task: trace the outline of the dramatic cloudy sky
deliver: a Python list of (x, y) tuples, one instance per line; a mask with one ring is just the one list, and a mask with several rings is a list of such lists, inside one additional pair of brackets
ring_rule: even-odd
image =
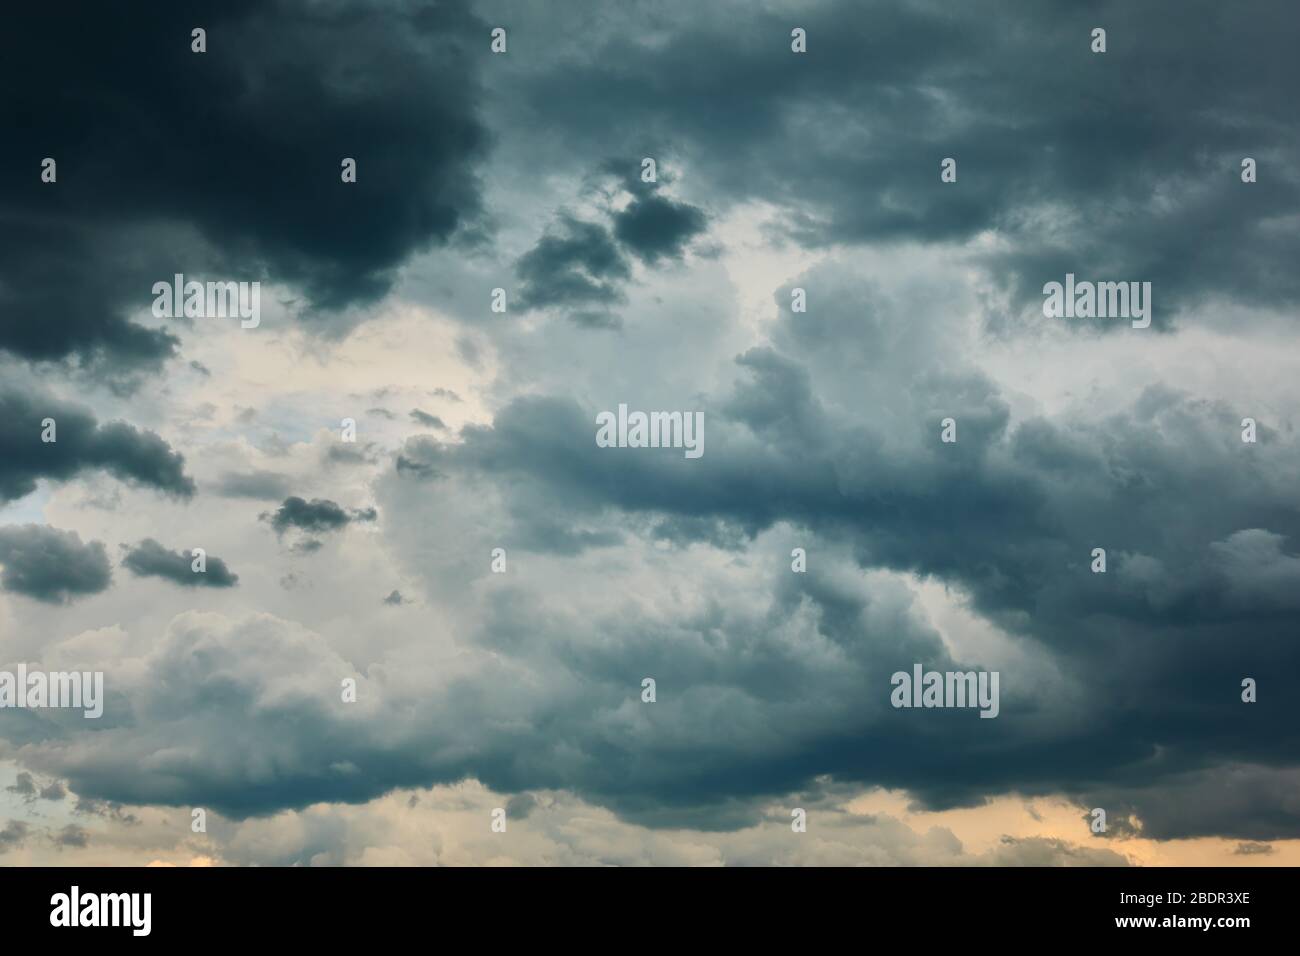
[[(1300, 448), (1299, 444), (1300, 171), (1294, 8), (1276, 3), (657, 0), (639, 2), (224, 0), (201, 4), (29, 4), (8, 13), (0, 50), (0, 668), (103, 671), (107, 698), (101, 720), (66, 711), (0, 710), (0, 863), (351, 864), (1300, 864)], [(1001, 716), (890, 707), (890, 674), (913, 667), (999, 671)], [(1065, 276), (1152, 283), (1152, 325), (1043, 317), (1041, 286)], [(596, 414), (618, 407), (703, 412), (705, 453), (596, 447)], [(173, 277), (261, 282), (262, 322), (153, 316), (151, 286)], [(340, 182), (341, 158), (357, 159), (358, 182)], [(208, 52), (191, 53), (191, 28), (206, 28)], [(1093, 807), (1107, 810), (1107, 833), (1088, 829)], [(490, 52), (492, 28), (507, 30), (507, 53)], [(1092, 28), (1107, 29), (1107, 53), (1090, 51)], [(807, 833), (790, 831), (793, 807), (808, 811)], [(957, 420), (957, 443), (939, 441), (943, 418)], [(793, 28), (807, 30), (807, 54), (791, 53)], [(640, 181), (644, 157), (657, 160), (658, 183)], [(1257, 160), (1258, 182), (1242, 183), (1242, 158)], [(1258, 681), (1258, 702), (1241, 702), (1243, 678)]]

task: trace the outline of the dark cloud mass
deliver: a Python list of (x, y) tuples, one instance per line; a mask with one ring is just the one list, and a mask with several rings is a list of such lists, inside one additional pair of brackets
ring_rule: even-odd
[[(98, 423), (88, 410), (47, 397), (13, 391), (0, 391), (0, 501), (18, 499), (35, 490), (38, 479), (68, 480), (86, 471), (101, 470), (130, 483), (151, 487), (176, 497), (189, 498), (195, 491), (193, 480), (184, 473), (184, 458), (153, 432), (139, 430), (123, 422)], [(53, 441), (43, 441), (46, 419), (54, 419)]]
[[(1279, 225), (1300, 206), (1300, 169), (1291, 160), (1300, 150), (1293, 91), (1300, 82), (1300, 68), (1278, 19), (1291, 17), (1270, 3), (1235, 9), (1211, 2), (1097, 3), (1083, 10), (1071, 3), (1008, 4), (991, 0), (952, 4), (839, 1), (792, 13), (723, 3), (693, 10), (690, 27), (662, 34), (660, 42), (641, 43), (636, 29), (582, 30), (579, 9), (567, 23), (590, 49), (584, 57), (532, 65), (521, 84), (536, 115), (563, 127), (574, 152), (616, 149), (636, 156), (646, 143), (676, 148), (717, 205), (757, 199), (780, 207), (777, 230), (807, 245), (960, 242), (989, 231), (998, 247), (972, 254), (1023, 304), (1037, 305), (1042, 284), (1071, 272), (1149, 279), (1160, 292), (1155, 325), (1167, 328), (1178, 308), (1224, 298), (1278, 306), (1300, 302), (1300, 275), (1288, 266), (1300, 252), (1298, 233)], [(1250, 187), (1240, 183), (1240, 161), (1250, 155), (1269, 171)], [(789, 54), (789, 30), (795, 21), (808, 32), (808, 55)], [(1093, 55), (1088, 31), (1098, 24), (1108, 28), (1108, 53)], [(939, 184), (940, 161), (951, 156), (959, 162), (957, 183)], [(644, 30), (661, 27), (648, 13)]]
[(696, 207), (658, 195), (652, 195), (636, 199), (614, 215), (614, 234), (619, 241), (646, 262), (653, 263), (662, 258), (680, 258), (688, 241), (705, 230), (707, 221), (705, 214)]
[(104, 545), (100, 542), (83, 543), (77, 532), (59, 530), (41, 525), (0, 526), (0, 586), (6, 591), (27, 596), (46, 603), (65, 603), (76, 598), (105, 591), (110, 586), (111, 570)]
[(226, 588), (235, 586), (239, 577), (231, 571), (223, 560), (211, 555), (205, 555), (205, 572), (194, 571), (194, 558), (191, 553), (183, 550), (176, 552), (169, 551), (153, 539), (146, 539), (127, 551), (122, 562), (123, 566), (138, 576), (163, 578), (181, 586), (194, 587)]
[(612, 197), (607, 184), (611, 178), (620, 190), (633, 194), (622, 208), (603, 210), (610, 224), (580, 219), (566, 211), (560, 211), (546, 233), (516, 262), (516, 273), (520, 281), (520, 303), (524, 309), (561, 308), (575, 324), (590, 328), (616, 328), (620, 323), (610, 310), (626, 301), (625, 285), (632, 279), (631, 256), (652, 267), (664, 260), (681, 259), (689, 242), (706, 231), (708, 219), (704, 211), (690, 204), (661, 195), (625, 171), (635, 166), (634, 161), (606, 161), (593, 188), (606, 204)]
[(521, 258), (515, 267), (521, 283), (522, 305), (526, 308), (543, 308), (551, 306), (610, 306), (623, 300), (620, 284), (631, 277), (631, 267), (605, 227), (597, 223), (581, 221), (567, 214), (561, 214), (553, 231), (542, 237), (533, 248)]
[[(475, 65), (469, 51), (487, 31), (458, 0), (380, 4), (361, 9), (341, 3), (235, 1), (228, 3), (171, 2), (134, 19), (103, 5), (58, 2), (15, 10), (0, 38), (0, 125), (29, 146), (3, 151), (0, 167), (0, 348), (32, 360), (74, 359), (103, 368), (106, 376), (156, 366), (176, 351), (176, 336), (132, 321), (132, 313), (150, 308), (152, 284), (178, 273), (248, 281), (264, 279), (300, 287), (317, 310), (335, 310), (385, 293), (393, 271), (411, 252), (446, 240), (478, 215), (480, 200), (471, 162), (484, 148), (484, 132), (475, 115)], [(207, 53), (191, 53), (191, 29), (199, 23), (207, 30)], [(357, 182), (344, 186), (340, 177), (343, 157), (357, 159)], [(57, 182), (40, 181), (42, 158), (57, 160)]]
[(327, 499), (314, 499), (308, 501), (296, 495), (285, 499), (280, 508), (272, 514), (263, 515), (279, 535), (291, 530), (313, 533), (325, 533), (340, 530), (354, 521), (373, 521), (378, 517), (374, 509), (347, 511), (334, 502)]
[[(1214, 838), (1220, 858), (1244, 864), (1288, 860), (1300, 835), (1300, 523), (1296, 309), (1300, 302), (1300, 144), (1296, 6), (1199, 0), (1048, 2), (838, 0), (794, 6), (729, 0), (512, 4), (508, 55), (489, 52), (490, 4), (427, 0), (231, 0), (128, 18), (115, 4), (21, 6), (0, 30), (0, 363), (104, 413), (13, 383), (0, 388), (0, 507), (0, 621), (47, 614), (51, 655), (94, 648), (116, 667), (104, 721), (92, 728), (0, 720), (24, 770), (5, 796), (22, 809), (74, 795), (90, 829), (0, 828), (0, 851), (43, 844), (71, 854), (140, 807), (207, 807), (234, 822), (312, 807), (266, 841), (283, 860), (334, 860), (370, 832), (360, 825), (322, 836), (329, 802), (363, 804), (396, 789), (477, 781), (521, 823), (542, 827), (568, 800), (653, 829), (689, 828), (751, 842), (729, 859), (765, 863), (766, 833), (790, 834), (778, 803), (875, 826), (847, 804), (904, 795), (913, 811), (960, 809), (1002, 827), (998, 797), (1027, 801), (1036, 828), (1066, 819), (1064, 840), (1023, 829), (965, 857), (996, 865), (1123, 864), (1134, 842)], [(270, 335), (265, 350), (193, 343), (203, 361), (162, 370), (157, 395), (130, 391), (180, 350), (184, 326), (149, 321), (150, 284), (178, 272), (274, 282), (310, 332), (367, 327), (352, 338)], [(1043, 320), (1040, 289), (1065, 277), (1153, 283), (1152, 328)], [(891, 707), (891, 674), (924, 669), (998, 671), (1000, 714)], [(702, 453), (596, 444), (596, 416), (622, 405), (703, 415)], [(104, 544), (30, 521), (42, 513), (127, 546), (121, 564), (135, 576), (224, 590), (180, 592), (118, 575), (129, 594), (62, 606), (111, 586)], [(195, 575), (190, 550), (207, 539), (246, 575), (243, 584), (220, 557)], [(960, 840), (938, 826), (920, 842), (962, 855)], [(344, 416), (364, 420), (360, 445), (336, 440)], [(357, 185), (338, 181), (343, 156), (358, 159)], [(208, 53), (189, 52), (194, 24), (206, 24)], [(1100, 806), (1111, 829), (1093, 840), (1088, 815)], [(59, 159), (57, 185), (39, 182), (45, 155)], [(496, 287), (507, 289), (508, 317), (488, 312)], [(118, 621), (70, 617), (111, 603)], [(808, 53), (790, 52), (791, 27), (807, 30)], [(642, 156), (658, 159), (658, 181), (640, 181)], [(1088, 49), (1095, 25), (1107, 28), (1107, 53)], [(1258, 183), (1241, 182), (1242, 158), (1258, 160)], [(342, 678), (357, 680), (357, 700), (340, 703)]]
[[(859, 629), (863, 611), (810, 578), (803, 589), (779, 586), (778, 601), (811, 600), (820, 613), (820, 631), (852, 653), (862, 679), (841, 698), (826, 684), (817, 692), (839, 715), (831, 728), (803, 739), (797, 760), (765, 751), (751, 763), (699, 739), (691, 758), (729, 770), (620, 784), (589, 781), (628, 813), (643, 814), (658, 801), (721, 799), (749, 789), (765, 793), (801, 784), (814, 772), (909, 789), (926, 807), (978, 804), (989, 792), (1045, 793), (1062, 788), (1082, 803), (1136, 813), (1149, 837), (1224, 834), (1251, 839), (1300, 835), (1300, 819), (1285, 808), (1292, 772), (1279, 769), (1300, 760), (1300, 736), (1259, 709), (1242, 709), (1238, 675), (1265, 673), (1284, 700), (1300, 692), (1300, 655), (1291, 636), (1300, 608), (1300, 514), (1289, 486), (1269, 478), (1300, 466), (1292, 442), (1264, 448), (1243, 471), (1237, 420), (1232, 411), (1166, 388), (1137, 394), (1130, 409), (1096, 423), (1032, 417), (1013, 425), (998, 388), (972, 368), (919, 345), (937, 326), (916, 329), (918, 368), (897, 368), (908, 341), (881, 350), (875, 336), (894, 335), (906, 312), (891, 316), (871, 285), (822, 272), (795, 282), (834, 291), (815, 317), (785, 312), (769, 346), (741, 354), (732, 392), (705, 402), (709, 452), (696, 463), (676, 453), (607, 454), (590, 441), (594, 411), (558, 397), (520, 398), (500, 411), (491, 428), (467, 427), (458, 445), (411, 439), (395, 473), (408, 482), (427, 472), (498, 486), (538, 550), (564, 554), (565, 548), (538, 543), (557, 515), (578, 524), (609, 513), (669, 520), (677, 543), (746, 539), (785, 522), (849, 549), (863, 569), (885, 568), (944, 580), (970, 593), (973, 608), (1019, 640), (1045, 649), (1087, 694), (1089, 718), (1046, 733), (1060, 719), (1051, 703), (1019, 695), (1008, 673), (1001, 717), (986, 728), (945, 722), (942, 738), (860, 699), (863, 689), (915, 660), (943, 660), (931, 638)], [(754, 677), (716, 661), (694, 668), (679, 656), (675, 682), (729, 686), (745, 698), (765, 695)], [(828, 401), (842, 368), (853, 370), (856, 398), (875, 415), (865, 418)], [(935, 436), (946, 409), (959, 415), (962, 438), (942, 447)], [(1114, 563), (1109, 576), (1089, 573), (1090, 550), (1103, 542)], [(569, 661), (581, 673), (617, 664), (571, 651)], [(645, 669), (628, 634), (622, 666)], [(1210, 769), (1235, 762), (1246, 787)], [(488, 630), (521, 626), (504, 607)], [(888, 649), (899, 639), (918, 644), (902, 653)]]

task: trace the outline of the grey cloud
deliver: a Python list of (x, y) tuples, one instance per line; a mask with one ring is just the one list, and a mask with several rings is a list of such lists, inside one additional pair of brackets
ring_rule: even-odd
[(6, 792), (14, 793), (23, 798), (29, 800), (35, 798), (38, 792), (31, 774), (26, 772), (20, 772), (16, 777), (14, 784), (5, 788)]
[(1274, 848), (1270, 844), (1244, 842), (1239, 844), (1234, 851), (1234, 855), (1249, 856), (1271, 855), (1274, 851)]
[(1059, 839), (1037, 837), (1017, 838), (1004, 836), (996, 849), (992, 851), (985, 865), (1038, 867), (1059, 866), (1128, 866), (1129, 862), (1126, 857), (1109, 849), (1078, 846)]
[(83, 543), (78, 533), (38, 525), (0, 526), (0, 585), (6, 591), (27, 596), (42, 602), (54, 604), (67, 603), (79, 597), (100, 593), (108, 589), (111, 582), (111, 569), (104, 545), (100, 542)]
[[(182, 615), (130, 678), (131, 723), (24, 748), (24, 759), (100, 799), (212, 806), (241, 817), (332, 801), (361, 802), (394, 788), (478, 778), (522, 807), (534, 792), (567, 790), (645, 825), (742, 832), (770, 819), (770, 800), (833, 782), (906, 791), (920, 809), (979, 805), (992, 795), (1055, 796), (1108, 810), (1113, 837), (1225, 837), (1251, 845), (1300, 836), (1295, 794), (1300, 735), (1284, 710), (1300, 693), (1300, 518), (1290, 397), (1262, 378), (1250, 383), (1253, 405), (1276, 411), (1258, 446), (1242, 451), (1239, 410), (1178, 388), (1179, 360), (1158, 354), (1100, 414), (1072, 395), (1068, 412), (1042, 409), (980, 365), (980, 341), (960, 334), (968, 317), (1012, 321), (1063, 273), (1154, 282), (1156, 329), (1168, 331), (1195, 305), (1235, 322), (1249, 305), (1295, 306), (1296, 204), (1293, 13), (1258, 16), (1205, 3), (1103, 3), (1083, 22), (1062, 2), (1025, 7), (1010, 26), (1004, 4), (833, 3), (805, 10), (809, 55), (789, 53), (789, 14), (736, 1), (609, 14), (586, 2), (517, 12), (549, 57), (501, 57), (490, 73), (496, 139), (527, 158), (526, 189), (572, 178), (600, 155), (674, 155), (671, 190), (645, 189), (621, 165), (626, 204), (539, 192), (512, 250), (483, 249), (495, 269), (516, 269), (510, 309), (555, 310), (582, 328), (619, 328), (634, 278), (672, 271), (710, 225), (747, 204), (770, 212), (763, 251), (825, 260), (780, 288), (767, 315), (733, 314), (745, 273), (714, 262), (691, 277), (716, 289), (717, 328), (664, 331), (662, 345), (608, 358), (625, 338), (564, 331), (536, 354), (495, 329), (456, 338), (456, 355), (484, 375), (472, 424), (452, 440), (415, 436), (395, 451), (331, 445), (322, 462), (384, 464), (361, 475), (385, 512), (382, 540), (413, 603), (445, 613), (457, 665), (431, 664), (410, 647), (372, 661), (345, 661), (333, 640), (281, 619)], [(402, 154), (361, 156), (361, 189), (340, 190), (333, 167), (281, 200), (220, 190), (197, 205), (169, 178), (136, 233), (149, 264), (162, 235), (187, 257), (211, 255), (202, 240), (237, 218), (229, 259), (303, 288), (308, 315), (374, 299), (413, 250), (447, 241), (478, 214), (466, 158), (480, 149), (469, 68), (446, 133), (425, 170), (424, 105), (407, 97), (372, 132)], [(18, 297), (59, 322), (0, 324), (0, 346), (21, 355), (148, 366), (170, 355), (174, 340), (109, 318), (137, 284), (115, 213), (107, 233), (76, 241), (60, 181), (57, 217), (11, 265), (35, 273), (49, 247), (103, 267), (77, 284), (57, 261)], [(951, 589), (952, 601), (1004, 644), (1002, 715), (895, 711), (886, 703), (892, 670), (973, 668), (928, 621), (912, 580)], [(636, 395), (688, 401), (706, 415), (707, 454), (695, 462), (670, 449), (602, 451), (593, 442), (595, 412)], [(98, 468), (184, 494), (179, 455), (170, 472), (83, 449), (63, 464), (26, 444), (32, 405), (0, 407), (25, 442), (0, 459), (0, 496)], [(318, 46), (293, 56), (300, 80), (255, 99), (255, 134), (287, 104), (337, 100), (331, 78), (369, 65), (338, 54), (349, 16), (328, 6), (301, 18)], [(398, 56), (354, 104), (359, 114), (412, 77), (436, 80), (441, 40), (418, 5), (385, 15), (367, 47)], [(289, 496), (263, 519), (300, 552), (375, 512)], [(1079, 821), (1080, 841), (1008, 840), (984, 861), (1028, 865), (1125, 862)], [(308, 826), (300, 858), (343, 859), (341, 823)], [(217, 79), (238, 92), (283, 58), (238, 66), (209, 53)], [(282, 18), (238, 5), (216, 22), (241, 40)], [(950, 832), (889, 859), (965, 858)], [(370, 182), (384, 197), (345, 238), (346, 204)], [(311, 127), (314, 108), (290, 126), (303, 150), (340, 154)], [(357, 707), (342, 714), (337, 681), (364, 670)], [(933, 263), (920, 277), (857, 278), (861, 272)], [(140, 181), (88, 203), (141, 204)], [(1236, 165), (1244, 154), (1261, 158), (1261, 182), (1241, 184)], [(72, 201), (97, 183), (61, 161)], [(1109, 26), (1110, 53), (1087, 52), (1091, 23)], [(508, 546), (511, 573), (488, 578), (487, 554)], [(419, 612), (388, 613), (372, 581), (370, 608), (397, 626)], [(791, 542), (810, 549), (807, 575), (789, 572)], [(264, 170), (278, 161), (256, 134), (249, 162)], [(1240, 701), (1241, 676), (1260, 678), (1260, 702)], [(640, 704), (639, 680), (659, 680), (659, 703)], [(809, 312), (789, 312), (792, 286), (809, 290)], [(958, 183), (938, 181), (943, 156), (959, 160)], [(1108, 574), (1089, 572), (1092, 547), (1108, 549)], [(958, 420), (957, 444), (937, 441), (944, 416)], [(194, 103), (193, 60), (185, 60), (182, 88)], [(521, 169), (506, 158), (491, 174), (506, 182)], [(77, 288), (75, 310), (59, 311), (62, 287)], [(447, 39), (450, 71), (465, 52)], [(602, 346), (565, 352), (575, 336)]]
[[(624, 286), (633, 278), (629, 255), (652, 267), (664, 260), (681, 259), (690, 241), (706, 231), (708, 218), (699, 207), (663, 195), (652, 185), (642, 183), (625, 171), (637, 165), (634, 161), (607, 161), (587, 187), (595, 195), (609, 224), (581, 219), (562, 209), (546, 233), (515, 264), (520, 283), (520, 304), (524, 309), (562, 308), (570, 320), (584, 328), (618, 328), (621, 322), (610, 310), (626, 301)], [(612, 198), (621, 190), (632, 193), (621, 209), (613, 207)]]
[(83, 828), (75, 824), (67, 824), (53, 835), (54, 842), (61, 847), (85, 848), (89, 845), (89, 833)]
[(410, 413), (410, 418), (418, 424), (428, 427), (441, 429), (445, 429), (446, 425), (440, 417), (425, 412), (419, 409), (413, 409)]
[(57, 801), (64, 800), (67, 796), (67, 792), (61, 782), (56, 780), (41, 788), (39, 794), (39, 798), (44, 800)]
[(705, 231), (707, 218), (701, 210), (687, 203), (678, 202), (657, 193), (637, 198), (613, 216), (613, 232), (618, 241), (647, 263), (655, 263), (664, 258), (675, 259), (680, 258), (690, 240)]
[(122, 565), (138, 576), (161, 578), (185, 587), (229, 588), (235, 586), (239, 577), (232, 572), (221, 558), (211, 555), (205, 555), (205, 572), (193, 571), (193, 556), (184, 549), (177, 552), (170, 551), (153, 539), (145, 539), (129, 550), (123, 559)]
[(505, 808), (509, 820), (525, 820), (538, 805), (537, 797), (527, 793), (521, 793), (512, 796), (507, 802)]
[(280, 536), (291, 530), (320, 534), (340, 530), (354, 521), (368, 522), (376, 520), (378, 514), (373, 508), (348, 511), (329, 499), (313, 499), (309, 501), (297, 496), (287, 497), (278, 510), (272, 514), (263, 514), (263, 519), (268, 521)]
[[(0, 347), (35, 361), (68, 360), (95, 366), (106, 376), (155, 368), (176, 351), (176, 336), (131, 322), (130, 312), (150, 305), (152, 282), (201, 271), (294, 284), (307, 294), (312, 319), (386, 293), (396, 269), (412, 252), (446, 242), (479, 219), (481, 203), (473, 164), (484, 152), (487, 137), (477, 118), (477, 58), (467, 38), (487, 31), (462, 2), (380, 4), (363, 11), (295, 0), (269, 5), (240, 0), (216, 7), (188, 2), (171, 4), (150, 19), (132, 20), (95, 6), (79, 12), (80, 29), (71, 37), (56, 10), (32, 7), (16, 13), (0, 43), (0, 85), (13, 91), (0, 112), (0, 126), (22, 132), (34, 151), (8, 152), (0, 169), (1, 268), (7, 300), (0, 323)], [(190, 29), (201, 20), (209, 34), (207, 53), (190, 52)], [(40, 182), (40, 156), (58, 160), (58, 183)], [(357, 183), (340, 183), (340, 162), (345, 155), (358, 161)], [(127, 123), (101, 109), (106, 100), (124, 104), (132, 119)], [(213, 143), (240, 144), (237, 167)], [(41, 85), (23, 80), (44, 72)]]
[[(566, 144), (553, 161), (568, 164), (596, 149), (648, 156), (667, 145), (686, 158), (686, 181), (720, 207), (756, 200), (777, 206), (775, 230), (806, 245), (964, 243), (983, 233), (997, 238), (996, 246), (971, 253), (1018, 306), (1038, 307), (1042, 285), (1071, 271), (1085, 277), (1152, 281), (1155, 291), (1154, 328), (1169, 328), (1183, 307), (1223, 301), (1286, 307), (1300, 300), (1300, 280), (1288, 266), (1300, 250), (1294, 231), (1280, 228), (1300, 207), (1300, 176), (1287, 158), (1298, 150), (1288, 91), (1297, 84), (1297, 64), (1285, 39), (1296, 14), (1261, 5), (1257, 14), (1236, 16), (1211, 2), (1102, 3), (1082, 22), (1063, 1), (1016, 8), (1014, 29), (1002, 3), (980, 1), (955, 11), (924, 3), (862, 3), (839, 0), (800, 13), (810, 43), (806, 56), (789, 53), (790, 15), (738, 2), (691, 9), (690, 29), (665, 29), (663, 19), (643, 10), (644, 29), (660, 38), (648, 45), (629, 22), (591, 25), (590, 6), (567, 7), (548, 27), (584, 37), (561, 58), (523, 68), (513, 87), (546, 123), (536, 134)], [(1214, 43), (1195, 45), (1204, 70), (1184, 71), (1191, 34), (1177, 22), (1194, 22), (1213, 30)], [(1103, 55), (1089, 51), (1089, 30), (1105, 23), (1111, 48)], [(1242, 184), (1239, 161), (1249, 155), (1261, 161), (1259, 182)], [(940, 183), (940, 160), (958, 160), (958, 182)]]
[[(194, 481), (184, 473), (184, 458), (152, 431), (143, 431), (119, 421), (100, 424), (88, 410), (48, 397), (15, 391), (0, 392), (0, 484), (0, 501), (21, 498), (35, 489), (38, 478), (65, 481), (91, 470), (104, 470), (122, 481), (151, 488), (186, 499), (194, 493)], [(43, 420), (54, 418), (56, 442), (42, 442)]]
[[(1082, 807), (1104, 806), (1120, 820), (1132, 815), (1157, 839), (1214, 834), (1261, 841), (1300, 833), (1300, 820), (1284, 797), (1285, 767), (1294, 761), (1300, 737), (1239, 697), (1240, 676), (1269, 674), (1268, 699), (1285, 700), (1300, 692), (1300, 656), (1293, 640), (1300, 518), (1285, 480), (1300, 464), (1289, 441), (1260, 445), (1245, 469), (1233, 411), (1165, 387), (1136, 393), (1129, 408), (1091, 422), (1070, 416), (1013, 418), (997, 387), (943, 343), (934, 323), (907, 327), (907, 304), (873, 301), (871, 288), (840, 285), (814, 318), (784, 312), (768, 345), (742, 352), (731, 391), (699, 398), (708, 426), (708, 453), (695, 463), (659, 449), (605, 455), (594, 443), (594, 409), (560, 396), (520, 397), (499, 410), (491, 427), (467, 426), (458, 445), (408, 440), (393, 475), (400, 482), (428, 471), (447, 482), (496, 487), (517, 534), (542, 551), (546, 526), (558, 518), (571, 527), (652, 528), (681, 547), (696, 541), (737, 545), (785, 523), (822, 547), (848, 547), (863, 569), (885, 568), (943, 580), (971, 595), (971, 609), (1059, 666), (1090, 703), (1088, 722), (1070, 728), (1063, 702), (1005, 699), (997, 726), (981, 728), (978, 759), (963, 753), (962, 735), (917, 745), (912, 723), (864, 721), (850, 734), (827, 733), (786, 764), (771, 754), (753, 790), (798, 785), (813, 773), (908, 789), (923, 807), (972, 806), (993, 792), (1074, 793)], [(702, 776), (678, 796), (667, 779), (643, 794), (608, 795), (624, 813), (665, 815), (677, 799), (705, 802), (747, 790)], [(522, 654), (537, 626), (503, 595), (491, 615), (494, 646)], [(869, 658), (877, 675), (934, 655), (918, 650)], [(710, 684), (710, 668), (682, 655), (678, 685)], [(1113, 561), (1108, 575), (1089, 573), (1092, 547), (1106, 546)], [(939, 420), (950, 413), (958, 420), (958, 443), (939, 443)], [(1220, 768), (1236, 764), (1260, 785), (1234, 787)], [(620, 665), (635, 673), (666, 665), (632, 655)], [(568, 664), (587, 675), (598, 662), (570, 653)], [(1116, 789), (1094, 794), (1083, 782), (1110, 777)], [(840, 611), (830, 594), (816, 599), (824, 616)], [(859, 334), (837, 340), (835, 331), (855, 321)], [(847, 641), (852, 620), (836, 624)], [(895, 337), (886, 350), (872, 337)]]
[(593, 307), (607, 307), (623, 302), (620, 285), (631, 277), (630, 265), (605, 227), (597, 223), (582, 221), (562, 212), (552, 232), (542, 237), (533, 248), (519, 259), (515, 268), (520, 280), (520, 304), (525, 308), (576, 307), (588, 312)]
[[(725, 727), (688, 746), (681, 731), (720, 704), (752, 716), (766, 704), (786, 711), (787, 732), (806, 746), (837, 712), (830, 700), (861, 700), (860, 722), (888, 707), (883, 696), (866, 698), (859, 692), (866, 647), (852, 638), (853, 612), (826, 621), (827, 633), (852, 659), (850, 664), (822, 651), (807, 657), (780, 635), (787, 610), (771, 621), (739, 609), (703, 611), (714, 629), (753, 633), (749, 651), (739, 659), (697, 638), (704, 619), (682, 621), (660, 636), (657, 651), (635, 621), (617, 612), (587, 623), (574, 616), (541, 621), (530, 602), (506, 593), (493, 601), (479, 641), (508, 653), (476, 654), (474, 672), (459, 675), (408, 666), (360, 681), (358, 710), (338, 702), (338, 677), (356, 670), (303, 627), (262, 614), (235, 621), (193, 612), (176, 618), (124, 693), (133, 720), (31, 752), (30, 762), (67, 780), (75, 792), (114, 802), (185, 804), (202, 794), (207, 805), (235, 818), (324, 801), (362, 802), (396, 787), (474, 776), (505, 792), (570, 786), (612, 802), (629, 815), (667, 824), (686, 821), (752, 821), (758, 808), (749, 801), (725, 800), (738, 775), (767, 792), (781, 792), (804, 775), (807, 760), (737, 752)], [(635, 698), (639, 677), (653, 665), (662, 684), (686, 695), (682, 708), (666, 707), (625, 726), (598, 717), (617, 713)], [(902, 609), (888, 609), (889, 599), (873, 612), (872, 630), (904, 643), (914, 639), (926, 659), (941, 652), (933, 636), (916, 630)], [(165, 741), (176, 758), (163, 772), (141, 771), (140, 757)], [(656, 726), (667, 742), (631, 762), (626, 746)], [(700, 674), (722, 691), (721, 698), (699, 692)], [(546, 647), (559, 648), (561, 662), (547, 660)], [(532, 730), (562, 727), (563, 735)], [(758, 765), (772, 768), (758, 779)], [(268, 734), (267, 719), (280, 729)]]
[(15, 783), (5, 788), (6, 792), (14, 793), (30, 804), (38, 799), (59, 802), (67, 796), (67, 792), (60, 781), (55, 780), (48, 784), (38, 787), (32, 775), (26, 772), (19, 772), (15, 779)]
[(22, 821), (10, 820), (0, 832), (0, 854), (22, 846), (30, 832), (28, 825)]
[(123, 809), (121, 805), (111, 801), (104, 801), (83, 796), (78, 798), (73, 812), (78, 815), (99, 817), (124, 826), (133, 826), (139, 824), (139, 818)]

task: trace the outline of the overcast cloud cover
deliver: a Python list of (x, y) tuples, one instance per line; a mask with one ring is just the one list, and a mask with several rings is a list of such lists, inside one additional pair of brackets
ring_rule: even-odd
[[(1294, 8), (1274, 3), (1147, 2), (593, 2), (225, 2), (160, 4), (147, 18), (84, 4), (16, 8), (0, 41), (0, 125), (0, 422), (0, 666), (104, 671), (104, 717), (52, 710), (0, 710), (0, 863), (1054, 864), (1300, 863), (1300, 642), (1300, 448), (1297, 444), (1300, 179)], [(1000, 716), (890, 707), (890, 674), (913, 667), (1001, 672)], [(1152, 283), (1152, 324), (1043, 317), (1041, 287), (1066, 276)], [(618, 408), (703, 412), (705, 454), (596, 447), (596, 414)], [(262, 282), (262, 320), (154, 317), (152, 283), (188, 278)], [(190, 53), (191, 27), (207, 28), (208, 53)], [(190, 832), (192, 807), (211, 814), (207, 834)], [(340, 183), (341, 158), (357, 158), (357, 183)], [(808, 833), (791, 833), (791, 808), (808, 810)], [(1108, 833), (1090, 832), (1091, 808), (1107, 809)], [(39, 180), (45, 156), (58, 159), (57, 184)], [(489, 830), (494, 807), (507, 808), (508, 833)], [(792, 28), (807, 30), (807, 54), (790, 52)], [(939, 181), (944, 157), (957, 158), (958, 182)], [(489, 52), (496, 26), (508, 30), (507, 53)], [(1095, 26), (1107, 28), (1107, 53), (1089, 50)], [(939, 442), (945, 417), (957, 420), (958, 442)], [(807, 573), (791, 572), (791, 549), (807, 550)], [(1258, 680), (1258, 702), (1241, 702), (1244, 677)]]

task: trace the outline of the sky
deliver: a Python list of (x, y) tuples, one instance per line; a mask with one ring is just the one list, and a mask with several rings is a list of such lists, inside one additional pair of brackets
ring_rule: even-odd
[[(998, 2), (462, 0), (226, 0), (112, 7), (53, 2), (12, 12), (0, 43), (0, 671), (103, 673), (103, 713), (0, 706), (0, 865), (1297, 865), (1300, 857), (1300, 502), (1298, 475), (1300, 179), (1294, 6), (1269, 2)], [(997, 673), (998, 710), (895, 706), (893, 674)], [(598, 419), (623, 407), (702, 421), (702, 453), (600, 441)], [(257, 318), (158, 309), (155, 284), (257, 282)], [(1148, 315), (1052, 315), (1047, 284), (1136, 282)]]

